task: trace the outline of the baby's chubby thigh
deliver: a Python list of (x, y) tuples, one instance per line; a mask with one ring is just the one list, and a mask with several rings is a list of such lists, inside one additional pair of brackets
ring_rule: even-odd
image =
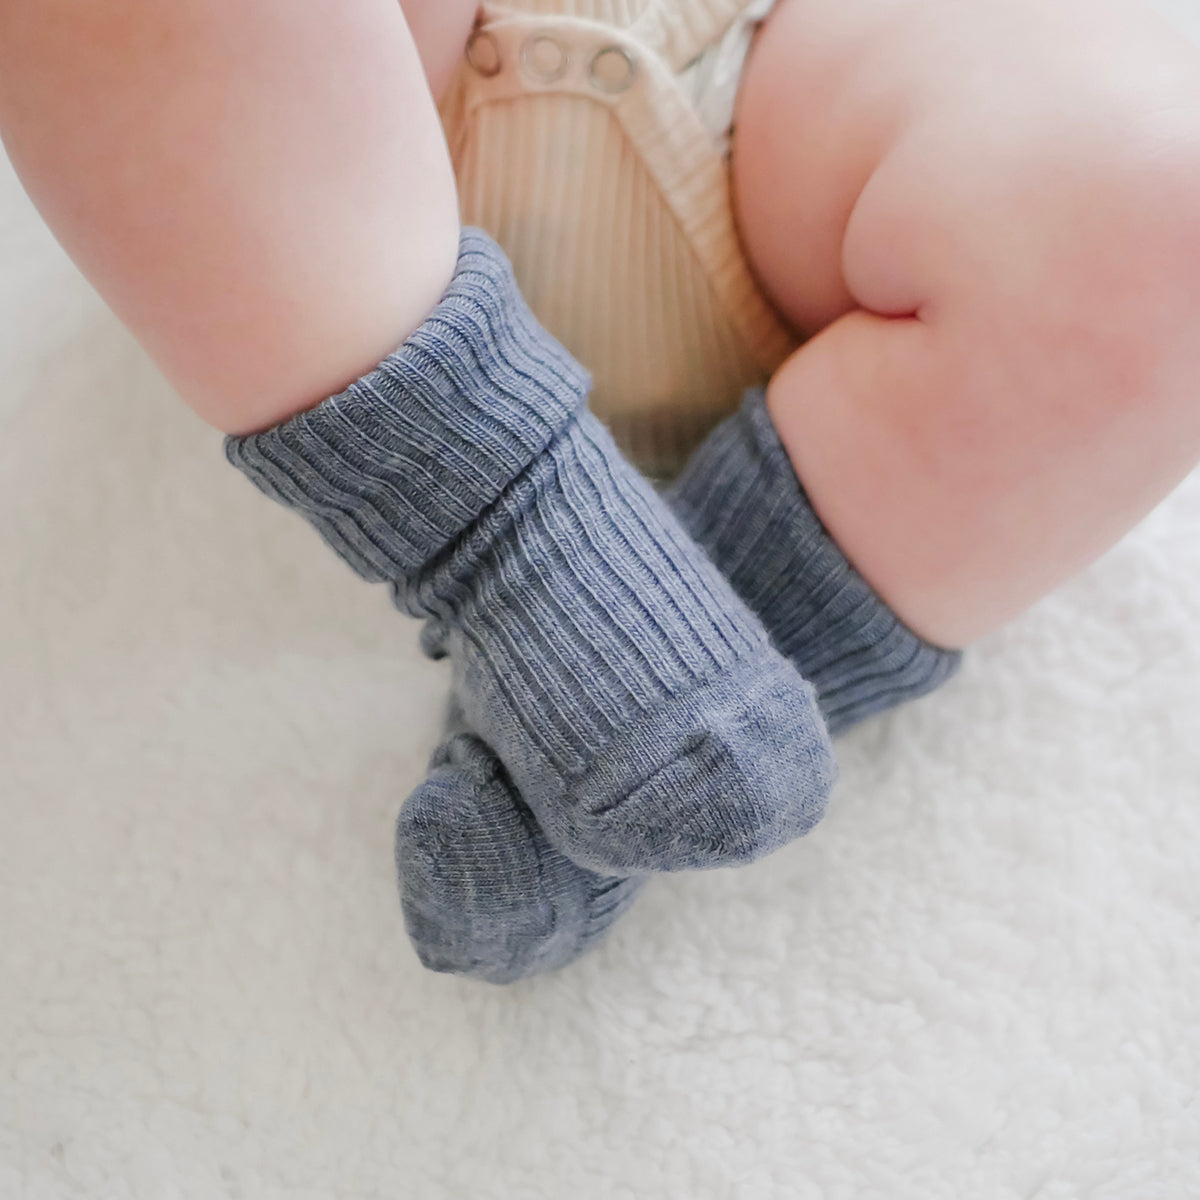
[(428, 84), (435, 100), (440, 100), (464, 51), (478, 9), (477, 0), (400, 0), (400, 5), (419, 55)]
[(1094, 251), (1122, 255), (1116, 237), (1179, 236), (1181, 223), (1196, 207), (1197, 147), (1200, 143), (1200, 49), (1135, 0), (779, 0), (755, 44), (739, 90), (733, 180), (741, 234), (756, 272), (785, 316), (807, 334), (858, 307), (885, 315), (910, 315), (942, 298), (989, 286), (1003, 294), (1081, 275), (1094, 295)]
[(1111, 544), (1184, 476), (1200, 455), (1200, 343), (1192, 333), (1200, 316), (1200, 51), (1151, 11), (1132, 3), (1073, 0), (783, 0), (769, 21), (743, 80), (734, 185), (748, 254), (776, 304), (811, 338), (772, 381), (772, 412), (804, 482), (859, 567), (931, 639), (959, 645), (1010, 617)]

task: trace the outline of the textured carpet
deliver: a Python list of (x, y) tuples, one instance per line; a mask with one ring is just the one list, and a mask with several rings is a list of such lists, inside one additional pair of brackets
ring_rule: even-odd
[(843, 774), (829, 818), (809, 839), (750, 869), (657, 881), (600, 951), (570, 971), (502, 990), (424, 973), (404, 940), (393, 883), (390, 830), (401, 799), (419, 778), (439, 721), (446, 671), (418, 657), (415, 628), (224, 465), (217, 436), (188, 414), (44, 232), (7, 168), (0, 165), (0, 1197), (306, 1199), (341, 1197), (630, 1200), (648, 1198), (1192, 1200), (1200, 1184), (1200, 474), (1085, 575), (973, 653), (961, 677), (934, 698), (859, 730), (842, 744)]

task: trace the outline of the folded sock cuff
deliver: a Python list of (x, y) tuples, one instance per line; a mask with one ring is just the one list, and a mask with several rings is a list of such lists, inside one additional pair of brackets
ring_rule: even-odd
[(856, 570), (825, 528), (803, 489), (767, 409), (764, 389), (748, 391), (740, 411), (712, 435), (672, 490), (669, 502), (688, 530), (707, 551), (749, 607), (758, 614), (778, 647), (814, 686), (831, 732), (840, 732), (868, 716), (934, 690), (959, 668), (962, 653), (933, 645), (908, 628)]
[(504, 252), (481, 230), (464, 228), (454, 278), (427, 320), (392, 354), (341, 393), (262, 433), (225, 439), (226, 456), (268, 496), (303, 513), (327, 541), (360, 575), (372, 581), (395, 580), (416, 571), (456, 539), (558, 436), (584, 404), (591, 384), (588, 374), (538, 322), (523, 300)]

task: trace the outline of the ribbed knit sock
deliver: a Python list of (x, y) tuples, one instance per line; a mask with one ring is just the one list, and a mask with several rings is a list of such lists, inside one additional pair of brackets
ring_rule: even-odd
[[(832, 729), (845, 730), (862, 719), (933, 690), (956, 671), (962, 655), (930, 645), (906, 628), (854, 569), (827, 534), (805, 496), (767, 412), (762, 390), (749, 391), (740, 410), (710, 435), (667, 496), (668, 503), (771, 632), (779, 646), (817, 686), (819, 703)], [(411, 937), (425, 963), (435, 969), (503, 981), (566, 964), (590, 947), (630, 904), (641, 880), (599, 876), (575, 866), (552, 849), (539, 829), (520, 818), (524, 808), (518, 791), (504, 778), (486, 745), (474, 738), (469, 761), (444, 745), (435, 756), (440, 767), (406, 805), (397, 830), (397, 863)], [(451, 865), (440, 871), (425, 864), (438, 858), (437, 844), (454, 846)], [(456, 796), (454, 808), (440, 798), (450, 792)]]
[(461, 726), (461, 714), (456, 714), (432, 759), (428, 777), (405, 802), (397, 824), (395, 850), (406, 929), (423, 964), (433, 970), (469, 975), (493, 983), (505, 983), (561, 967), (587, 950), (629, 905), (641, 883), (641, 878), (604, 876), (579, 866), (551, 846), (492, 750)]
[(962, 652), (934, 646), (911, 631), (870, 587), (831, 538), (807, 498), (767, 410), (764, 389), (748, 391), (739, 412), (721, 424), (699, 448), (665, 498), (673, 512), (765, 626), (778, 648), (817, 689), (820, 706), (832, 733), (840, 733), (868, 717), (933, 691), (959, 670)]
[(586, 409), (587, 375), (528, 312), (500, 248), (479, 231), (466, 230), (453, 280), (432, 315), (400, 348), (346, 391), (264, 433), (226, 440), (227, 456), (266, 494), (301, 513), (362, 577), (390, 584), (397, 607), (428, 620), (423, 644), (452, 657), (455, 685), (469, 727), (495, 754), (552, 845), (588, 868), (614, 874), (721, 866), (756, 859), (807, 831), (820, 818), (837, 770), (813, 691), (771, 644), (766, 632)]
[[(843, 731), (866, 717), (933, 690), (957, 670), (961, 654), (929, 645), (906, 628), (850, 565), (824, 529), (803, 492), (767, 412), (763, 391), (749, 392), (740, 411), (711, 434), (667, 496), (668, 503), (763, 622), (781, 648), (817, 686), (820, 706), (831, 727)], [(599, 874), (579, 867), (551, 846), (486, 743), (462, 731), (461, 713), (449, 738), (437, 751), (432, 774), (404, 806), (397, 831), (397, 861), (408, 931), (424, 963), (432, 968), (502, 982), (562, 966), (588, 949), (630, 904), (642, 880)]]

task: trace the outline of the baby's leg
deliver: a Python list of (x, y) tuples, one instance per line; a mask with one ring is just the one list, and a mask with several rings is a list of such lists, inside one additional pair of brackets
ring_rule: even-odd
[(772, 646), (765, 631), (586, 410), (587, 373), (534, 321), (497, 246), (477, 231), (459, 235), (450, 165), (411, 36), (395, 0), (204, 0), (185, 6), (167, 0), (10, 0), (0, 10), (0, 127), (32, 194), (72, 252), (200, 414), (232, 433), (226, 453), (269, 496), (299, 511), (363, 578), (388, 584), (399, 607), (429, 620), (426, 645), (449, 648), (469, 724), (493, 748), (555, 845), (599, 869), (664, 870), (712, 866), (758, 857), (807, 830), (820, 815), (836, 771), (812, 690)]
[(769, 406), (805, 488), (840, 546), (911, 627), (941, 645), (961, 645), (1000, 625), (1103, 551), (1180, 481), (1200, 455), (1200, 53), (1153, 14), (1132, 4), (1073, 0), (785, 0), (769, 20), (748, 66), (738, 118), (737, 195), (746, 243), (764, 283), (798, 324), (818, 333), (783, 366), (770, 385)]
[[(665, 496), (667, 504), (813, 687), (831, 734), (844, 731), (866, 718), (935, 690), (955, 671), (960, 656), (920, 641), (880, 600), (827, 535), (806, 499), (765, 407), (762, 388), (746, 395), (742, 407), (709, 435)], [(551, 845), (487, 743), (470, 735), (456, 713), (448, 738), (435, 754), (430, 775), (405, 803), (396, 830), (396, 860), (408, 932), (423, 962), (431, 968), (502, 982), (564, 965), (596, 943), (633, 900), (642, 880), (590, 872), (570, 861)]]
[[(990, 0), (936, 6), (916, 0), (788, 0), (772, 18), (749, 73), (739, 124), (739, 179), (743, 226), (763, 279), (799, 327), (827, 330), (799, 351), (772, 382), (774, 417), (805, 482), (844, 545), (910, 620), (945, 645), (967, 640), (1022, 607), (1120, 532), (1179, 477), (1200, 451), (1188, 328), (1197, 318), (1193, 208), (1198, 174), (1195, 55), (1159, 24), (1129, 10), (1096, 28), (1093, 4), (1069, 27), (1025, 10), (999, 43), (987, 29)], [(839, 729), (937, 686), (954, 668), (956, 657), (913, 636), (819, 529), (765, 410), (754, 396), (702, 447), (668, 500), (685, 525), (815, 686), (830, 728)], [(626, 903), (636, 881), (602, 881), (562, 861), (521, 815), (521, 800), (476, 742), (473, 757), (443, 752), (438, 770), (408, 804), (397, 835), (398, 862), (414, 939), (429, 966), (502, 979), (560, 963), (589, 946), (620, 912), (605, 887)], [(428, 844), (452, 845), (455, 875), (429, 867)], [(530, 880), (499, 916), (500, 878)], [(1072, 177), (1061, 172), (1082, 133), (1094, 135)], [(943, 287), (924, 296), (908, 282), (937, 267)], [(1166, 122), (1165, 140), (1130, 145), (1128, 136), (1153, 132), (1156, 117)], [(907, 224), (880, 220), (900, 196)], [(921, 111), (931, 126), (924, 143), (911, 132)], [(796, 104), (793, 123), (777, 120), (789, 95)], [(429, 798), (452, 787), (459, 809)], [(929, 156), (904, 159), (905, 136)], [(937, 106), (923, 93), (941, 79)], [(936, 124), (966, 113), (961, 129)], [(1089, 238), (1072, 221), (1097, 223)]]
[(459, 241), (452, 171), (408, 30), (395, 0), (254, 0), (205, 0), (181, 5), (170, 0), (6, 0), (0, 7), (0, 122), (6, 147), (25, 185), (61, 242), (199, 415), (226, 432), (244, 432), (286, 417), (342, 387), (373, 365), (429, 313), (451, 276)]

